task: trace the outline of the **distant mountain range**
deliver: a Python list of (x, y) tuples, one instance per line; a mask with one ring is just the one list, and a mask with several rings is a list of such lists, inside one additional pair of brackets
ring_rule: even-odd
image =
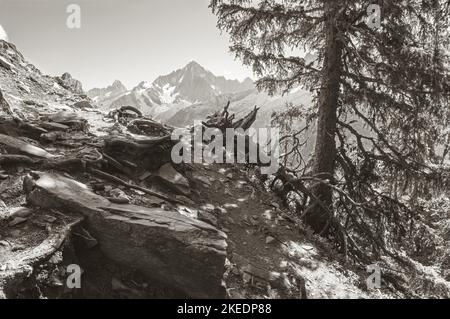
[[(32, 101), (37, 101), (41, 108), (48, 106), (54, 106), (57, 100), (59, 107), (72, 106), (81, 101), (87, 102), (101, 111), (108, 111), (113, 108), (128, 105), (134, 106), (141, 110), (144, 114), (164, 123), (178, 127), (193, 125), (195, 120), (203, 120), (209, 115), (224, 108), (228, 101), (232, 102), (229, 111), (239, 116), (244, 115), (252, 110), (256, 104), (260, 109), (254, 127), (270, 127), (272, 112), (285, 110), (287, 103), (298, 105), (310, 106), (312, 96), (310, 92), (297, 88), (283, 96), (271, 96), (257, 90), (252, 80), (248, 78), (242, 81), (226, 79), (222, 76), (217, 76), (200, 65), (196, 62), (190, 62), (185, 66), (167, 75), (160, 76), (152, 82), (142, 82), (131, 90), (127, 88), (118, 80), (105, 88), (97, 88), (84, 93), (81, 82), (73, 78), (67, 72), (61, 76), (50, 76), (42, 74), (35, 66), (27, 62), (13, 44), (0, 40), (0, 89), (12, 108), (18, 112), (23, 108), (35, 107)], [(315, 58), (311, 55), (308, 59), (313, 62)]]
[(142, 82), (130, 91), (119, 81), (115, 81), (112, 85), (102, 89), (95, 88), (87, 92), (88, 96), (101, 108), (105, 110), (126, 105), (130, 105), (138, 108), (145, 114), (165, 123), (177, 126), (183, 126), (192, 125), (194, 120), (202, 120), (208, 115), (222, 108), (228, 101), (232, 102), (230, 109), (234, 112), (241, 113), (247, 112), (257, 104), (261, 108), (260, 115), (257, 121), (257, 125), (266, 126), (270, 124), (270, 117), (273, 111), (282, 109), (290, 102), (295, 103), (310, 104), (310, 93), (302, 90), (295, 90), (290, 94), (283, 97), (279, 96), (271, 97), (264, 93), (258, 93), (252, 80), (248, 78), (243, 81), (229, 80), (222, 76), (217, 76), (194, 61), (181, 68), (167, 75), (161, 76), (152, 82)]
[(118, 79), (108, 87), (93, 89), (86, 93), (88, 97), (84, 93), (81, 82), (73, 78), (67, 72), (61, 76), (48, 76), (43, 74), (33, 65), (27, 62), (14, 45), (5, 41), (0, 41), (0, 88), (3, 92), (3, 96), (9, 101), (10, 106), (18, 112), (24, 108), (32, 108), (31, 101), (36, 101), (42, 109), (48, 106), (54, 106), (57, 100), (58, 107), (63, 108), (67, 105), (71, 106), (80, 101), (86, 100), (95, 108), (105, 111), (128, 104), (137, 107), (146, 115), (173, 126), (182, 127), (191, 125), (197, 120), (203, 120), (209, 115), (221, 109), (230, 101), (230, 111), (240, 116), (251, 111), (256, 104), (260, 109), (254, 127), (266, 127), (270, 125), (271, 116), (274, 111), (280, 111), (284, 109), (287, 103), (309, 106), (311, 102), (311, 93), (307, 91), (296, 89), (283, 96), (270, 96), (265, 93), (257, 91), (252, 80), (247, 78), (243, 81), (229, 80), (222, 76), (217, 76), (194, 61), (184, 67), (167, 75), (161, 76), (151, 83), (147, 82), (142, 82), (130, 91)]
[(88, 92), (88, 96), (92, 98), (99, 106), (106, 109), (127, 104), (137, 107), (145, 113), (152, 115), (160, 113), (169, 106), (186, 106), (198, 103), (206, 103), (215, 100), (221, 96), (254, 90), (254, 85), (252, 79), (247, 79), (242, 82), (235, 80), (228, 80), (223, 77), (218, 77), (195, 62), (191, 62), (184, 67), (167, 75), (158, 77), (154, 82), (142, 82), (137, 86), (131, 90), (127, 90), (123, 84), (119, 81), (115, 81), (111, 86), (103, 89), (93, 89)]

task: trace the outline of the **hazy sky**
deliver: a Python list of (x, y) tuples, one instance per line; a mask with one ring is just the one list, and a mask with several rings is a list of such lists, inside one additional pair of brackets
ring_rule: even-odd
[[(243, 67), (239, 61), (235, 61), (228, 49), (229, 44), (227, 35), (216, 29), (216, 18), (210, 11), (207, 0), (0, 0), (0, 24), (6, 32), (10, 41), (16, 45), (29, 61), (48, 74), (59, 75), (67, 71), (76, 78), (82, 81), (85, 89), (107, 86), (117, 78), (130, 88), (143, 80), (152, 81), (158, 76), (166, 74), (194, 60), (217, 75), (241, 79), (251, 75), (249, 69)], [(69, 4), (78, 4), (81, 8), (81, 29), (70, 29), (65, 25), (69, 15), (66, 11)]]

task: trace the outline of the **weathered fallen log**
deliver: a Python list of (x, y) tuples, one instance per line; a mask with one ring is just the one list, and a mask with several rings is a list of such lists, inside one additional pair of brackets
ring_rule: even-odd
[(152, 120), (148, 119), (141, 118), (137, 119), (131, 121), (127, 126), (128, 131), (134, 134), (146, 135), (153, 136), (158, 137), (156, 136), (164, 137), (171, 134), (171, 130), (162, 124)]
[(43, 149), (32, 145), (17, 138), (1, 134), (0, 135), (0, 144), (5, 146), (13, 152), (21, 153), (22, 154), (26, 154), (37, 157), (49, 159), (55, 157)]
[(245, 117), (235, 121), (235, 114), (230, 115), (228, 111), (230, 105), (230, 101), (224, 108), (223, 112), (217, 112), (212, 115), (207, 117), (207, 120), (202, 124), (206, 127), (211, 128), (217, 128), (224, 132), (227, 128), (242, 129), (245, 131), (249, 129), (253, 124), (255, 122), (256, 118), (259, 108), (256, 107), (248, 114)]
[(125, 112), (126, 113), (130, 113), (128, 112), (135, 113), (135, 116), (141, 118), (143, 115), (141, 111), (136, 108), (132, 106), (122, 106), (122, 107), (115, 109), (109, 112), (108, 117), (118, 119), (118, 117), (123, 116)]
[(27, 122), (16, 119), (17, 124), (19, 129), (20, 130), (27, 136), (37, 140), (40, 136), (42, 134), (48, 133), (48, 131), (41, 127), (37, 125)]
[(123, 106), (121, 107), (113, 110), (108, 113), (107, 118), (109, 118), (113, 119), (116, 123), (116, 124), (120, 124), (126, 126), (128, 125), (130, 121), (134, 120), (132, 119), (142, 118), (143, 116), (142, 112), (136, 108), (132, 106)]
[(91, 192), (87, 186), (71, 179), (54, 174), (46, 173), (39, 173), (34, 176), (33, 183), (27, 182), (28, 188), (27, 198), (29, 203), (38, 207), (59, 209), (63, 211), (81, 213), (87, 221), (85, 227), (98, 242), (98, 246), (101, 252), (111, 260), (131, 269), (136, 269), (149, 278), (155, 279), (194, 298), (222, 298), (226, 295), (221, 284), (226, 254), (226, 235), (212, 226), (200, 221), (186, 217), (176, 212), (167, 211), (129, 205), (112, 204), (106, 199)]
[[(42, 158), (36, 159), (27, 155), (0, 154), (0, 164), (15, 165), (26, 165), (33, 167), (44, 169), (54, 169), (69, 172), (73, 171), (82, 172), (89, 172), (101, 178), (129, 188), (138, 190), (150, 195), (164, 200), (171, 203), (176, 203), (183, 204), (183, 202), (171, 197), (166, 196), (143, 187), (131, 184), (124, 181), (118, 177), (107, 173), (97, 168), (106, 163), (128, 175), (132, 175), (132, 169), (124, 166), (105, 153), (101, 154), (95, 148), (97, 155), (95, 158), (61, 158), (47, 157), (39, 156)], [(45, 151), (30, 145), (22, 146), (23, 141), (13, 138), (9, 136), (5, 136), (4, 140), (0, 142), (5, 144), (8, 148), (38, 157), (38, 155), (45, 155)], [(130, 142), (145, 150), (151, 151), (151, 145)], [(138, 167), (132, 167), (135, 169)]]
[(24, 121), (17, 117), (14, 117), (10, 119), (0, 119), (0, 134), (16, 137), (18, 136), (27, 137), (35, 140), (39, 140), (40, 136), (43, 134), (48, 133), (48, 131), (38, 125), (28, 122)]
[(70, 129), (69, 126), (63, 124), (52, 122), (43, 122), (39, 125), (43, 128), (50, 131), (67, 131)]
[(62, 124), (71, 128), (72, 129), (87, 132), (89, 127), (87, 120), (81, 117), (77, 114), (72, 112), (63, 111), (52, 114), (48, 114), (40, 118), (44, 121), (48, 121), (57, 123)]
[(167, 142), (171, 142), (171, 136), (167, 134), (167, 136), (151, 138), (139, 139), (140, 138), (133, 139), (129, 139), (122, 137), (112, 138), (105, 141), (106, 145), (108, 145), (112, 147), (116, 146), (121, 147), (132, 147), (136, 148), (147, 149), (151, 147), (160, 145)]
[(260, 109), (255, 106), (254, 110), (252, 111), (243, 118), (234, 123), (233, 124), (233, 128), (237, 129), (240, 128), (244, 130), (245, 131), (249, 129), (252, 126), (256, 119), (257, 113), (259, 110)]
[(169, 135), (164, 137), (140, 140), (138, 139), (116, 138), (111, 138), (106, 140), (104, 150), (106, 154), (118, 161), (130, 161), (132, 158), (132, 163), (136, 165), (136, 174), (138, 174), (148, 170), (155, 170), (170, 161), (170, 150), (174, 144)]
[(104, 179), (109, 180), (123, 186), (141, 191), (147, 194), (164, 200), (168, 202), (184, 204), (182, 202), (174, 198), (171, 198), (140, 186), (130, 184), (124, 181), (117, 177), (96, 169), (92, 169), (88, 170), (95, 175)]

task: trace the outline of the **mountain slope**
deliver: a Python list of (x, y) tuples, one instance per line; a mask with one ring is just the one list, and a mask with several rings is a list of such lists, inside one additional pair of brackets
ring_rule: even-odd
[[(127, 159), (131, 174), (115, 169), (117, 153), (105, 148), (105, 141), (115, 134), (126, 140), (130, 136), (118, 132), (115, 121), (107, 121), (94, 108), (78, 109), (73, 105), (83, 97), (60, 86), (55, 78), (45, 75), (26, 61), (13, 45), (0, 41), (0, 114), (2, 118), (0, 156), (11, 161), (1, 167), (0, 195), (0, 298), (191, 298), (206, 284), (224, 285), (230, 298), (305, 298), (305, 294), (312, 298), (343, 297), (354, 298), (371, 296), (358, 287), (359, 277), (350, 270), (342, 268), (338, 261), (327, 257), (327, 252), (307, 233), (273, 194), (265, 189), (254, 172), (232, 165), (214, 165), (172, 166), (172, 173), (161, 166), (143, 180), (138, 173), (140, 165), (153, 165), (164, 156), (153, 161), (140, 161), (135, 153), (123, 148), (116, 150)], [(62, 270), (73, 264), (79, 265), (83, 271), (81, 289), (67, 289), (63, 284), (69, 273)], [(66, 127), (57, 120), (65, 117), (59, 110), (70, 110), (68, 122), (76, 115), (90, 123), (83, 129), (76, 125)], [(38, 131), (35, 137), (27, 137), (18, 129), (11, 129), (12, 123)], [(188, 197), (176, 193), (178, 177), (188, 185)], [(145, 187), (146, 192), (116, 182), (120, 178)], [(2, 121), (10, 109), (21, 121)], [(145, 153), (152, 156), (158, 147), (169, 156), (170, 148), (157, 146)], [(116, 154), (110, 164), (102, 154)], [(220, 234), (220, 241), (215, 241), (208, 234)], [(194, 290), (187, 289), (186, 282), (194, 282)], [(210, 264), (220, 256), (220, 267)], [(208, 279), (212, 274), (220, 275), (215, 282)], [(194, 255), (196, 251), (209, 254), (205, 257)], [(44, 134), (41, 125), (45, 125), (51, 131)], [(111, 175), (97, 174), (107, 168)], [(206, 291), (201, 289), (202, 296), (213, 297)], [(192, 261), (196, 264), (192, 267), (185, 261)], [(155, 136), (140, 136), (146, 140)], [(150, 194), (165, 194), (162, 198)], [(185, 289), (181, 297), (179, 287)], [(123, 199), (132, 204), (123, 204)], [(95, 130), (101, 126), (106, 130)]]
[(86, 100), (82, 90), (82, 86), (80, 82), (74, 79), (67, 73), (60, 77), (54, 77), (42, 74), (41, 71), (27, 61), (14, 45), (8, 42), (0, 40), (0, 89), (9, 109), (17, 116), (21, 117), (26, 115), (53, 110), (66, 110), (71, 109), (78, 102)]
[[(299, 214), (294, 212), (272, 192), (255, 168), (237, 165), (211, 164), (175, 165), (169, 161), (171, 148), (165, 145), (166, 139), (144, 132), (145, 136), (130, 134), (129, 125), (109, 119), (92, 108), (77, 108), (74, 103), (85, 98), (60, 86), (55, 78), (45, 75), (26, 61), (12, 44), (0, 40), (0, 146), (1, 167), (0, 190), (0, 298), (185, 298), (201, 295), (211, 297), (204, 285), (224, 286), (229, 298), (321, 298), (435, 298), (448, 298), (450, 294), (447, 268), (440, 270), (442, 260), (426, 261), (422, 264), (411, 259), (407, 266), (391, 262), (383, 271), (383, 283), (380, 289), (370, 289), (365, 285), (369, 275), (365, 270), (339, 254), (326, 240), (315, 235), (303, 226)], [(271, 97), (253, 92), (229, 95), (236, 100), (230, 107), (230, 113), (258, 104), (266, 114), (288, 102), (308, 101), (309, 93), (297, 90), (284, 97)], [(76, 264), (82, 269), (81, 289), (66, 289), (68, 266)], [(442, 230), (442, 259), (448, 258), (448, 225), (444, 223)], [(90, 123), (82, 128), (72, 123), (75, 116)], [(211, 106), (206, 104), (196, 116), (207, 116)], [(115, 140), (121, 147), (109, 148), (105, 142)], [(135, 141), (127, 144), (134, 152), (121, 146), (130, 139)], [(447, 207), (445, 199), (432, 205)], [(385, 278), (395, 279), (395, 286), (385, 282)], [(77, 111), (69, 114), (61, 114), (60, 110)], [(212, 274), (218, 274), (214, 281), (209, 280)], [(212, 259), (220, 262), (211, 264)]]

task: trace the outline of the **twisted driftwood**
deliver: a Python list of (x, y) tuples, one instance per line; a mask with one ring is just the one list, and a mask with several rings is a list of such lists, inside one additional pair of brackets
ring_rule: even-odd
[(246, 131), (252, 126), (256, 119), (257, 114), (260, 108), (255, 107), (251, 112), (244, 117), (236, 121), (235, 120), (235, 114), (230, 115), (228, 110), (230, 105), (230, 101), (224, 108), (222, 112), (219, 111), (210, 116), (208, 116), (206, 121), (202, 123), (205, 127), (212, 128), (217, 128), (224, 132), (227, 128), (242, 129)]

